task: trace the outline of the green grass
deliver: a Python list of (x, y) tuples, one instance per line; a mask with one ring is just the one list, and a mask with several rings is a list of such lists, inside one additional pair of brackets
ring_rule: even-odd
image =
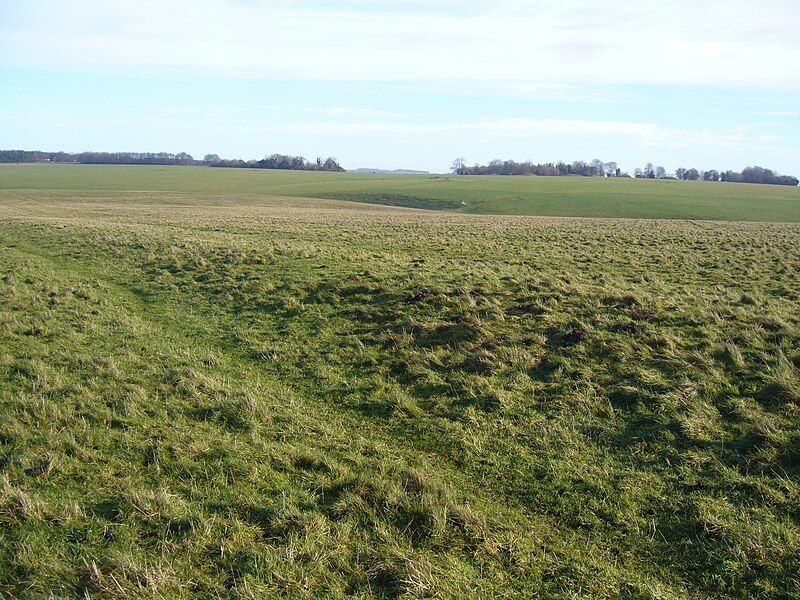
[(800, 222), (800, 188), (749, 184), (558, 177), (482, 177), (370, 175), (192, 167), (99, 166), (80, 165), (0, 165), (0, 189), (125, 190), (181, 192), (228, 195), (261, 195), (328, 198), (407, 207), (481, 214), (677, 219), (730, 220), (766, 222)]
[[(800, 225), (780, 224), (539, 218), (434, 213), (336, 201), (225, 195), (214, 192), (0, 191), (0, 597), (298, 597), (797, 598), (800, 586)], [(170, 173), (236, 182), (299, 175), (173, 169)], [(28, 188), (58, 183), (32, 180)]]

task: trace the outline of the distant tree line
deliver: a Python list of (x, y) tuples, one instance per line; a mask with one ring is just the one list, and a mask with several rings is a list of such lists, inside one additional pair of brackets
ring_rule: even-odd
[[(454, 160), (451, 168), (452, 172), (459, 175), (520, 175), (553, 176), (616, 177), (632, 177), (621, 170), (616, 162), (606, 162), (596, 159), (589, 162), (584, 161), (548, 163), (516, 162), (512, 160), (493, 160), (487, 165), (468, 166), (463, 158)], [(756, 166), (745, 168), (741, 173), (729, 170), (723, 172), (715, 170), (701, 171), (695, 168), (678, 168), (674, 174), (668, 173), (664, 167), (649, 163), (643, 168), (635, 168), (633, 177), (637, 178), (693, 180), (747, 183), (754, 183), (797, 186), (800, 182), (797, 177), (781, 175), (769, 169)]]
[(151, 165), (191, 165), (198, 164), (191, 155), (184, 152), (175, 154), (162, 152), (156, 153), (146, 153), (124, 152), (113, 153), (103, 152), (89, 152), (77, 153), (10, 150), (0, 150), (0, 163), (41, 163), (45, 162), (62, 163), (97, 164), (128, 164)]
[(301, 156), (292, 156), (276, 154), (271, 155), (262, 160), (245, 161), (238, 159), (222, 159), (216, 154), (206, 155), (202, 161), (194, 159), (190, 154), (183, 152), (175, 154), (162, 152), (150, 153), (118, 152), (119, 153), (93, 152), (73, 153), (12, 150), (0, 150), (0, 163), (53, 163), (98, 164), (161, 165), (202, 165), (214, 167), (230, 167), (321, 171), (345, 171), (334, 158), (330, 157), (324, 160), (319, 158), (312, 162)]
[(244, 161), (240, 159), (223, 159), (214, 153), (205, 156), (203, 163), (212, 167), (258, 168), (265, 169), (299, 170), (312, 171), (328, 171), (339, 172), (344, 171), (335, 158), (331, 157), (323, 160), (320, 156), (314, 161), (308, 161), (302, 156), (294, 156), (275, 154), (266, 157), (262, 160), (257, 160)]
[(736, 172), (731, 170), (721, 171), (714, 169), (704, 171), (693, 168), (677, 168), (674, 175), (665, 174), (663, 167), (653, 167), (652, 163), (648, 163), (644, 169), (638, 169), (634, 171), (636, 177), (644, 178), (690, 180), (745, 183), (754, 183), (778, 185), (797, 186), (800, 182), (796, 176), (780, 175), (772, 170), (757, 166), (747, 167), (741, 172)]
[(536, 164), (529, 161), (523, 162), (518, 162), (511, 160), (493, 160), (487, 165), (481, 165), (467, 166), (464, 159), (459, 158), (454, 161), (451, 170), (455, 173), (461, 175), (526, 175), (549, 176), (583, 176), (594, 177), (617, 176), (628, 176), (620, 171), (616, 162), (605, 163), (597, 159), (590, 162), (578, 161), (567, 163), (563, 162)]

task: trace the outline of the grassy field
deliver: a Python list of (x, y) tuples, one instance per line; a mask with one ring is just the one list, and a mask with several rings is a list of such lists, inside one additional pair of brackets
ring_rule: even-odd
[(84, 165), (0, 165), (0, 189), (120, 190), (186, 192), (226, 195), (264, 195), (337, 199), (398, 206), (481, 214), (727, 220), (766, 222), (800, 222), (800, 189), (780, 186), (699, 182), (553, 177), (518, 177), (390, 176), (241, 169), (215, 169), (200, 167), (99, 166)]
[[(0, 597), (301, 597), (800, 598), (800, 225), (786, 224), (543, 218), (449, 214), (329, 200), (255, 196), (261, 187), (310, 193), (318, 175), (207, 170), (5, 167), (2, 186), (41, 189), (0, 191)], [(214, 193), (46, 190), (79, 186), (82, 176), (89, 187), (201, 187)], [(664, 182), (596, 182), (655, 191)], [(676, 185), (674, 189), (743, 190), (757, 195), (760, 188)], [(532, 186), (583, 186), (583, 182), (525, 179)]]

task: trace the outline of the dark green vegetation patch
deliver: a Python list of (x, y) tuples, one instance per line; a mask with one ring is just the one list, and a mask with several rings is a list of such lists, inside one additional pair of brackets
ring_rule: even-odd
[(800, 579), (800, 226), (789, 225), (510, 218), (423, 213), (341, 202), (113, 192), (1, 192), (0, 214), (0, 592), (9, 596), (288, 597), (617, 597), (640, 598), (798, 597)]

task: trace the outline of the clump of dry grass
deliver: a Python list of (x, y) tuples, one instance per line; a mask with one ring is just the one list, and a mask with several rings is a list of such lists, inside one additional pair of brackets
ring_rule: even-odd
[(34, 522), (44, 519), (47, 513), (47, 508), (44, 502), (40, 499), (15, 486), (9, 480), (5, 474), (0, 477), (0, 518), (8, 524)]

